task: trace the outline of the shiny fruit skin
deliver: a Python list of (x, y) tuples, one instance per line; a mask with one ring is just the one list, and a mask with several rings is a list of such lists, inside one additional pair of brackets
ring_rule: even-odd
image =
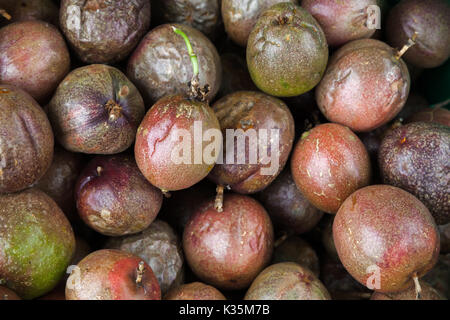
[[(358, 281), (364, 285), (375, 284), (374, 291), (386, 293), (402, 291), (414, 285), (412, 277), (416, 274), (420, 278), (434, 266), (438, 259), (440, 246), (437, 227), (428, 209), (414, 196), (403, 190), (392, 186), (382, 185), (373, 185), (354, 192), (341, 206), (335, 217), (333, 225), (333, 236), (336, 248), (340, 259), (347, 271)], [(377, 278), (379, 274), (379, 283), (371, 276)]]
[(291, 161), (291, 169), (294, 180), (297, 186), (302, 193), (314, 206), (323, 211), (332, 214), (336, 213), (343, 201), (352, 193), (370, 183), (371, 169), (369, 156), (363, 144), (355, 134), (348, 128), (338, 124), (328, 123), (317, 126), (304, 134), (294, 149)]
[(171, 290), (164, 298), (164, 300), (226, 300), (225, 296), (221, 292), (215, 288), (209, 285), (199, 282), (192, 282), (194, 283), (184, 284)]

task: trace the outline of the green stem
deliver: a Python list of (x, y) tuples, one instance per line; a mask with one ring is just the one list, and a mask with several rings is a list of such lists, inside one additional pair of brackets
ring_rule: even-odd
[(192, 46), (188, 37), (182, 30), (172, 26), (173, 31), (177, 34), (183, 37), (187, 47), (189, 56), (193, 67), (193, 77), (194, 77), (198, 76), (199, 72), (199, 68), (198, 59), (196, 55), (193, 50)]

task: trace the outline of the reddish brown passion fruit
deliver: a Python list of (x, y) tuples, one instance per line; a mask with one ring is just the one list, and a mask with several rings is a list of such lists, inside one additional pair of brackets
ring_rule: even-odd
[(446, 109), (442, 108), (425, 108), (412, 115), (406, 119), (405, 123), (418, 122), (429, 122), (438, 123), (448, 127), (450, 127), (450, 111)]
[[(410, 288), (400, 292), (392, 293), (384, 293), (376, 292), (371, 296), (370, 300), (416, 300), (416, 296), (415, 287)], [(447, 300), (441, 294), (428, 284), (422, 281), (420, 285), (422, 290), (420, 300)]]
[(316, 91), (316, 97), (319, 108), (325, 117), (330, 121), (345, 125), (356, 131), (371, 131), (392, 120), (400, 111), (404, 105), (408, 96), (410, 87), (410, 78), (408, 70), (399, 53), (383, 42), (371, 39), (364, 39), (350, 42), (343, 46), (332, 56), (324, 76)]
[(363, 144), (355, 134), (348, 128), (338, 124), (329, 123), (320, 125), (305, 133), (295, 147), (291, 160), (291, 170), (295, 183), (305, 197), (317, 208), (328, 213), (336, 213), (340, 206), (348, 196), (358, 189), (368, 185), (370, 181), (371, 171), (369, 156)]
[[(49, 22), (56, 26), (58, 25), (59, 21), (59, 9), (52, 0), (24, 0), (18, 1), (4, 0), (0, 0), (0, 7), (6, 10), (11, 17), (10, 22), (24, 21), (35, 20), (39, 20)], [(2, 24), (0, 21), (0, 25)]]
[(90, 65), (73, 70), (60, 84), (48, 107), (48, 113), (59, 142), (69, 151), (93, 154), (113, 154), (121, 152), (130, 147), (135, 138), (137, 128), (145, 112), (144, 103), (141, 96), (134, 85), (127, 79), (125, 75), (116, 68), (105, 65)]
[(61, 28), (69, 42), (81, 60), (87, 63), (112, 63), (117, 62), (125, 58), (137, 44), (141, 38), (149, 28), (151, 11), (150, 6), (150, 1), (146, 0), (116, 0), (112, 1), (102, 0), (89, 0), (85, 1), (71, 0), (64, 0), (61, 2), (60, 15), (60, 22)]
[[(205, 178), (211, 170), (220, 152), (210, 157), (211, 162), (204, 158), (209, 142), (195, 140), (204, 138), (195, 133), (201, 125), (202, 133), (210, 129), (220, 133), (220, 125), (214, 112), (207, 103), (178, 95), (163, 97), (147, 113), (138, 129), (135, 147), (135, 155), (138, 166), (146, 178), (155, 186), (164, 191), (174, 191), (188, 188)], [(219, 147), (222, 141), (214, 141)]]
[(64, 40), (57, 28), (47, 23), (40, 21), (26, 21), (10, 24), (0, 29), (0, 83), (13, 85), (21, 88), (27, 92), (34, 98), (41, 103), (51, 96), (53, 92), (64, 77), (69, 72), (70, 66), (70, 58), (68, 50)]
[(174, 33), (173, 28), (181, 29), (187, 36), (198, 59), (199, 71), (199, 86), (209, 85), (208, 100), (212, 100), (220, 88), (222, 71), (219, 54), (209, 39), (199, 31), (189, 26), (176, 24), (164, 24), (153, 29), (143, 39), (129, 59), (127, 70), (127, 75), (139, 89), (148, 105), (153, 104), (166, 95), (182, 94), (187, 95), (190, 90), (188, 84), (194, 75), (189, 56), (186, 52), (186, 44), (182, 37)]
[(272, 265), (262, 271), (254, 281), (248, 290), (245, 296), (244, 300), (330, 300), (331, 298), (325, 286), (316, 278), (312, 272), (296, 263), (290, 262), (285, 262)]
[(105, 235), (117, 236), (136, 233), (145, 230), (155, 218), (162, 206), (162, 195), (160, 191), (149, 183), (140, 172), (133, 158), (125, 155), (116, 155), (118, 156), (97, 157), (92, 160), (83, 171), (78, 179), (75, 189), (76, 201), (78, 212), (85, 223), (95, 230)]
[(214, 207), (214, 200), (203, 203), (189, 221), (183, 233), (183, 247), (186, 259), (193, 272), (202, 280), (219, 288), (228, 289), (242, 289), (247, 287), (270, 260), (273, 249), (273, 229), (270, 219), (265, 210), (259, 203), (250, 197), (234, 194), (228, 194), (224, 196), (223, 212), (218, 213)]
[[(293, 117), (285, 103), (278, 99), (259, 92), (243, 91), (225, 96), (214, 104), (213, 108), (219, 120), (225, 142), (223, 144), (223, 159), (222, 164), (216, 164), (209, 177), (216, 184), (229, 187), (236, 192), (246, 194), (255, 193), (267, 187), (278, 175), (285, 165), (292, 147), (295, 133)], [(228, 133), (230, 129), (235, 133), (230, 138)], [(244, 140), (247, 135), (248, 143)], [(243, 137), (245, 145), (242, 145)], [(230, 139), (232, 143), (230, 148)]]
[(158, 282), (149, 265), (144, 262), (141, 258), (129, 253), (117, 250), (109, 250), (106, 249), (93, 252), (83, 259), (72, 271), (66, 285), (66, 300), (161, 300), (161, 291)]
[(0, 193), (8, 193), (22, 190), (30, 186), (42, 177), (50, 166), (53, 158), (54, 139), (50, 123), (45, 113), (32, 97), (22, 90), (18, 88), (7, 85), (0, 85)]
[(164, 298), (166, 300), (226, 300), (225, 296), (221, 292), (215, 288), (209, 285), (199, 282), (192, 282), (194, 283), (185, 284), (171, 290)]
[[(413, 286), (425, 274), (436, 264), (439, 254), (439, 234), (434, 220), (429, 211), (419, 200), (409, 193), (396, 187), (384, 185), (373, 185), (359, 190), (352, 194), (342, 205), (336, 215), (333, 225), (333, 236), (336, 248), (340, 259), (349, 273), (362, 284), (378, 292), (388, 293), (401, 291)], [(420, 291), (416, 284), (416, 292)]]

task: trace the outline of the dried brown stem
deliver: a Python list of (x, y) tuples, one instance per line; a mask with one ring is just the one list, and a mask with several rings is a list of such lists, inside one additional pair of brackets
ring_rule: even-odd
[(101, 174), (103, 170), (104, 169), (100, 166), (97, 166), (96, 171), (97, 169), (97, 175), (100, 176), (101, 176)]
[(5, 19), (10, 20), (11, 20), (12, 17), (5, 11), (7, 10), (1, 9), (0, 10), (0, 15), (4, 17)]
[(274, 248), (280, 247), (279, 246), (283, 243), (284, 243), (289, 236), (289, 234), (285, 231), (284, 230), (282, 234), (274, 243)]
[(171, 196), (170, 192), (169, 191), (165, 189), (161, 189), (161, 191), (163, 194), (165, 198), (170, 198)]
[(218, 185), (216, 189), (216, 195), (215, 202), (214, 206), (217, 212), (223, 212), (223, 204), (224, 190), (224, 186), (220, 185)]
[(414, 32), (413, 36), (409, 39), (408, 40), (407, 44), (404, 45), (402, 49), (398, 51), (395, 57), (397, 60), (401, 58), (406, 52), (409, 49), (416, 44), (416, 41), (418, 33), (416, 32)]
[(121, 115), (122, 107), (113, 100), (111, 99), (106, 103), (105, 107), (109, 115), (108, 120), (111, 122), (113, 122), (117, 120)]
[(144, 261), (140, 261), (139, 264), (137, 271), (136, 284), (140, 285), (142, 281), (143, 275), (145, 271), (145, 268)]

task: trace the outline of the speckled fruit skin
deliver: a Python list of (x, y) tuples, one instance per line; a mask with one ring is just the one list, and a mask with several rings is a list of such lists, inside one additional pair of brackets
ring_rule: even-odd
[(388, 133), (383, 140), (379, 152), (379, 165), (384, 183), (402, 188), (419, 198), (431, 212), (437, 224), (450, 223), (450, 196), (449, 192), (450, 170), (450, 128), (436, 123), (415, 122), (400, 127)]
[(51, 197), (59, 206), (71, 222), (76, 222), (76, 208), (74, 194), (74, 187), (77, 179), (82, 169), (82, 155), (70, 152), (58, 146), (56, 146), (54, 152), (53, 161), (43, 177), (36, 182), (33, 186), (41, 190)]
[(145, 36), (129, 59), (127, 69), (127, 75), (139, 89), (148, 105), (153, 104), (164, 96), (176, 94), (188, 94), (190, 90), (188, 84), (193, 75), (192, 66), (185, 43), (182, 37), (174, 33), (173, 27), (180, 29), (188, 36), (199, 63), (199, 82), (201, 87), (209, 85), (210, 89), (207, 99), (212, 100), (220, 88), (222, 71), (219, 54), (210, 40), (199, 31), (189, 26), (177, 24), (164, 24), (153, 29)]
[[(295, 129), (293, 117), (285, 103), (278, 99), (259, 92), (242, 91), (233, 93), (222, 98), (213, 105), (214, 112), (219, 120), (224, 139), (223, 148), (223, 163), (216, 165), (208, 177), (217, 184), (230, 187), (233, 191), (244, 194), (250, 194), (263, 190), (275, 179), (285, 166), (293, 144)], [(227, 149), (228, 142), (226, 129), (243, 130), (245, 134), (248, 129), (256, 130), (257, 144), (249, 146), (250, 142), (245, 143), (245, 164), (239, 164), (239, 142), (237, 137), (234, 138), (234, 149)], [(271, 147), (272, 129), (278, 130), (279, 143), (278, 156), (278, 169), (275, 163), (263, 163), (266, 159), (258, 152), (256, 164), (250, 164), (252, 150), (266, 150), (269, 159), (273, 157)], [(267, 143), (263, 145), (260, 137), (262, 129), (266, 130)], [(272, 175), (265, 172), (270, 167), (276, 170)], [(234, 153), (233, 163), (227, 163)]]
[(319, 259), (315, 251), (307, 242), (296, 236), (290, 236), (283, 242), (277, 247), (274, 250), (272, 261), (273, 264), (284, 262), (295, 262), (311, 271), (316, 277), (319, 277), (320, 270)]
[(144, 259), (152, 269), (157, 279), (160, 286), (162, 295), (166, 294), (170, 289), (180, 286), (184, 280), (184, 271), (183, 264), (184, 260), (180, 240), (175, 232), (166, 222), (159, 220), (155, 220), (147, 229), (138, 234), (115, 238), (110, 238), (105, 245), (106, 248), (116, 249), (128, 252), (136, 255)]
[(331, 58), (324, 76), (316, 90), (316, 99), (319, 107), (324, 116), (330, 121), (345, 125), (356, 131), (371, 131), (392, 120), (400, 111), (404, 105), (408, 96), (410, 87), (410, 77), (406, 65), (401, 58), (395, 58), (396, 51), (383, 42), (372, 39), (363, 39), (349, 42), (338, 50)]
[(71, 227), (65, 215), (51, 198), (41, 191), (36, 189), (30, 189), (23, 192), (0, 196), (0, 278), (5, 280), (5, 285), (13, 290), (24, 299), (32, 299), (47, 293), (55, 287), (64, 274), (74, 252), (75, 246), (75, 238)]
[(450, 57), (450, 5), (443, 0), (403, 0), (390, 11), (386, 24), (386, 34), (388, 43), (394, 47), (400, 48), (417, 32), (416, 44), (405, 53), (404, 60), (415, 66), (423, 68), (434, 68), (444, 63)]
[(22, 90), (13, 86), (5, 85), (0, 85), (0, 193), (7, 193), (16, 192), (27, 188), (43, 176), (51, 164), (53, 156), (54, 139), (52, 129), (45, 113), (32, 97)]
[(150, 266), (144, 262), (144, 270), (140, 284), (137, 283), (139, 263), (144, 261), (137, 256), (123, 251), (108, 249), (104, 249), (93, 252), (83, 259), (72, 272), (67, 281), (66, 288), (66, 300), (161, 300), (161, 291), (157, 280)]
[(317, 126), (304, 134), (295, 147), (291, 159), (291, 167), (292, 175), (297, 186), (302, 193), (314, 206), (323, 211), (332, 214), (336, 213), (343, 201), (352, 193), (358, 189), (370, 184), (371, 169), (369, 156), (363, 144), (355, 134), (347, 127), (337, 124), (328, 123)]
[(303, 195), (296, 186), (291, 173), (290, 167), (286, 167), (280, 174), (270, 185), (258, 194), (258, 198), (261, 202), (268, 212), (274, 224), (280, 228), (287, 231), (291, 231), (295, 234), (301, 234), (312, 230), (323, 216), (323, 212), (314, 207)]
[(214, 207), (214, 200), (203, 203), (189, 221), (183, 233), (183, 247), (186, 259), (193, 272), (205, 282), (218, 288), (227, 289), (242, 289), (248, 287), (261, 270), (269, 263), (273, 250), (273, 229), (270, 219), (265, 210), (257, 201), (249, 197), (236, 194), (225, 194), (223, 204), (223, 212), (218, 213)]
[(377, 5), (377, 0), (348, 0), (344, 1), (336, 0), (301, 0), (301, 6), (311, 13), (314, 18), (319, 22), (327, 38), (328, 45), (335, 47), (340, 46), (350, 41), (365, 38), (369, 38), (375, 33), (376, 29), (369, 29), (367, 26), (368, 15), (367, 10), (369, 6)]
[(244, 47), (246, 46), (250, 34), (258, 18), (263, 11), (278, 3), (285, 2), (290, 2), (294, 4), (299, 2), (296, 0), (222, 0), (221, 10), (225, 28), (228, 36), (237, 44)]
[(221, 292), (215, 288), (209, 285), (199, 282), (192, 282), (194, 283), (185, 284), (171, 290), (164, 298), (166, 300), (226, 300), (225, 296)]
[(405, 123), (418, 122), (429, 122), (438, 123), (448, 127), (450, 127), (450, 111), (446, 109), (442, 108), (425, 108), (407, 118)]
[(64, 77), (70, 71), (70, 58), (68, 50), (64, 40), (57, 28), (48, 23), (40, 21), (25, 21), (10, 24), (0, 29), (0, 83), (12, 85), (19, 87), (27, 92), (35, 99), (40, 102), (44, 102), (53, 92)]
[(439, 235), (436, 224), (428, 209), (414, 196), (403, 190), (392, 186), (382, 185), (373, 185), (354, 192), (341, 206), (335, 217), (333, 225), (333, 237), (339, 257), (346, 269), (357, 281), (366, 286), (374, 271), (367, 271), (369, 267), (377, 267), (379, 271), (379, 288), (375, 288), (374, 291), (386, 293), (402, 291), (414, 285), (412, 277), (416, 273), (419, 278), (427, 273), (436, 263), (439, 255)]
[[(195, 135), (194, 130), (195, 121), (200, 121), (204, 132), (210, 129), (220, 130), (219, 122), (214, 112), (206, 102), (202, 102), (179, 95), (172, 95), (163, 98), (153, 105), (144, 118), (137, 132), (135, 148), (135, 158), (140, 170), (153, 185), (165, 191), (174, 191), (188, 188), (195, 184), (208, 175), (214, 164), (209, 164), (202, 159), (201, 163), (195, 163), (194, 155), (195, 151), (194, 146)], [(188, 164), (184, 163), (177, 164), (173, 159), (172, 154), (173, 150), (179, 150), (181, 145), (180, 130), (187, 130), (190, 134), (192, 143), (190, 160)], [(202, 147), (204, 152), (207, 145), (204, 141)]]
[(281, 3), (271, 7), (262, 13), (250, 34), (247, 45), (247, 63), (251, 77), (258, 88), (268, 94), (280, 97), (288, 97), (300, 95), (314, 88), (319, 82), (325, 71), (328, 59), (328, 47), (325, 36), (318, 22), (304, 9), (292, 3)]
[(149, 0), (116, 0), (112, 1), (102, 0), (62, 0), (60, 10), (60, 25), (62, 30), (72, 47), (83, 62), (88, 63), (113, 63), (123, 60), (133, 49), (138, 43), (141, 38), (147, 31), (150, 25), (151, 8)]
[(272, 265), (263, 270), (254, 281), (248, 290), (245, 296), (244, 300), (330, 300), (331, 298), (325, 286), (314, 275), (310, 270), (292, 262), (285, 262)]
[(118, 236), (136, 233), (145, 230), (155, 218), (162, 206), (162, 193), (148, 182), (139, 170), (133, 158), (127, 155), (116, 155), (97, 157), (90, 161), (79, 177), (75, 189), (76, 204), (79, 214), (85, 223), (98, 232), (110, 236)]
[[(374, 292), (370, 299), (371, 300), (416, 300), (416, 292), (414, 287), (410, 288), (400, 292), (387, 294), (384, 293)], [(422, 289), (421, 296), (420, 300), (448, 300), (443, 297), (433, 288), (425, 282), (420, 283)]]
[(221, 86), (219, 91), (216, 97), (221, 98), (237, 91), (256, 91), (257, 89), (252, 80), (248, 71), (246, 61), (237, 54), (231, 53), (225, 53), (221, 55), (222, 72), (223, 70)]
[[(18, 1), (4, 0), (0, 0), (0, 7), (6, 10), (11, 16), (10, 22), (37, 20), (45, 21), (57, 26), (59, 21), (59, 10), (52, 0), (24, 0)], [(0, 22), (0, 26), (3, 24)]]
[(220, 0), (153, 0), (152, 5), (156, 14), (155, 18), (161, 22), (166, 23), (170, 23), (170, 22), (188, 25), (200, 31), (212, 39), (217, 36), (221, 23)]
[[(121, 152), (131, 146), (135, 138), (137, 128), (145, 113), (145, 109), (143, 100), (133, 83), (128, 80), (125, 75), (116, 68), (105, 65), (88, 65), (74, 70), (62, 81), (48, 106), (48, 113), (59, 142), (69, 151), (93, 154), (113, 154)], [(112, 105), (118, 110), (115, 119), (110, 118)]]
[(21, 300), (19, 296), (14, 292), (6, 287), (0, 286), (0, 301), (3, 300)]

